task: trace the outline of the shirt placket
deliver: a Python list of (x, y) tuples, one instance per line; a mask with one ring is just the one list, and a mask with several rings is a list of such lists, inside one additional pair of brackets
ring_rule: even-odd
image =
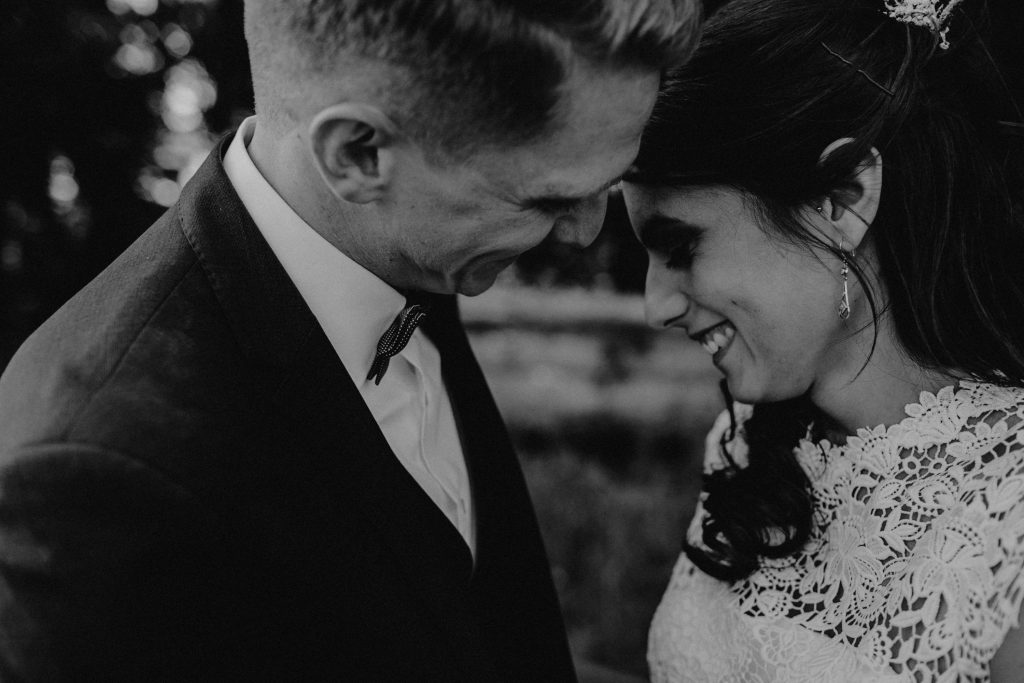
[(444, 451), (438, 434), (441, 420), (439, 391), (444, 390), (434, 382), (429, 373), (425, 372), (418, 340), (414, 339), (403, 352), (414, 371), (417, 382), (420, 419), (420, 433), (418, 455), (420, 464), (442, 491), (444, 498), (443, 511), (463, 536), (467, 537), (468, 519), (468, 508), (460, 490), (458, 472), (452, 460), (452, 454)]

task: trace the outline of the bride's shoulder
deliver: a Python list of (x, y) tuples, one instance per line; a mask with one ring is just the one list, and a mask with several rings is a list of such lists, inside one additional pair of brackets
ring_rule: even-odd
[(901, 446), (925, 453), (933, 446), (945, 447), (947, 453), (956, 456), (978, 457), (983, 451), (996, 449), (1004, 453), (1018, 450), (1024, 443), (1021, 439), (1021, 433), (1024, 429), (1024, 387), (963, 380), (956, 386), (946, 387), (934, 394), (923, 392), (919, 401), (905, 407), (907, 417), (891, 430)]
[(1002, 385), (984, 382), (962, 381), (955, 394), (958, 400), (956, 403), (970, 415), (981, 415), (988, 416), (992, 414), (1014, 415), (1019, 416), (1024, 415), (1024, 386)]

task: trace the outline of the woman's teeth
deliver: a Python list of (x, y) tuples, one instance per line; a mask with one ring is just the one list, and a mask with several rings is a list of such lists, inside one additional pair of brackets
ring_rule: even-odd
[(720, 350), (728, 346), (735, 334), (735, 329), (729, 322), (725, 322), (713, 328), (703, 335), (700, 341), (703, 348), (710, 354), (714, 355)]

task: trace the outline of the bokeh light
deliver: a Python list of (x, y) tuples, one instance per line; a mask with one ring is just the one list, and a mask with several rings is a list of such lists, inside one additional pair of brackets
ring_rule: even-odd
[(75, 167), (71, 159), (62, 154), (56, 154), (51, 158), (48, 191), (54, 214), (69, 236), (77, 240), (85, 239), (91, 226), (91, 212), (81, 198), (80, 186), (75, 177)]
[[(167, 70), (164, 89), (154, 103), (158, 109), (162, 123), (153, 152), (153, 164), (141, 170), (137, 183), (137, 189), (141, 196), (162, 206), (170, 206), (177, 200), (181, 189), (202, 163), (214, 144), (214, 137), (208, 130), (204, 115), (217, 101), (217, 89), (215, 83), (201, 63), (192, 59), (185, 59)], [(185, 33), (178, 27), (165, 35), (173, 35), (175, 30)]]
[(49, 195), (58, 210), (66, 210), (77, 198), (79, 194), (79, 186), (74, 176), (74, 166), (70, 159), (61, 155), (56, 155), (51, 161), (50, 168)]
[(177, 24), (171, 23), (164, 27), (162, 34), (163, 43), (168, 52), (175, 57), (180, 58), (184, 58), (191, 50), (193, 45), (193, 41), (189, 33)]
[(184, 133), (196, 131), (204, 126), (203, 113), (216, 103), (217, 92), (216, 86), (204, 67), (196, 60), (186, 60), (168, 69), (165, 88), (163, 93), (161, 117), (164, 124), (171, 131)]
[(107, 6), (109, 10), (115, 14), (120, 15), (126, 14), (131, 11), (140, 16), (149, 16), (155, 13), (159, 7), (159, 0), (107, 0)]

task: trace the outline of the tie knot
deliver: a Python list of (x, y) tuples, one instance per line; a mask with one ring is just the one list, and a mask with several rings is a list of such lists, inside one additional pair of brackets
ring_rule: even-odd
[(374, 360), (366, 379), (374, 379), (375, 384), (379, 385), (388, 367), (391, 358), (403, 350), (411, 338), (416, 328), (427, 314), (429, 307), (426, 303), (413, 302), (412, 297), (407, 299), (406, 305), (379, 339)]

